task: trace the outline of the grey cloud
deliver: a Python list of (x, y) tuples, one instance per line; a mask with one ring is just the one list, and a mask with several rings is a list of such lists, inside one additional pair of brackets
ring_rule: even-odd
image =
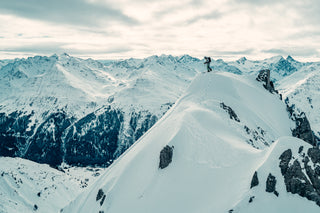
[(218, 19), (222, 17), (222, 13), (216, 10), (211, 12), (210, 13), (199, 16), (194, 17), (186, 21), (187, 24), (192, 24), (202, 20), (205, 20)]
[(30, 54), (39, 54), (50, 55), (56, 53), (60, 54), (61, 53), (67, 52), (67, 53), (76, 55), (81, 54), (98, 54), (107, 53), (105, 54), (112, 53), (125, 53), (131, 51), (132, 49), (128, 47), (117, 47), (119, 46), (114, 47), (95, 49), (77, 49), (65, 47), (67, 45), (71, 45), (68, 43), (63, 43), (55, 42), (53, 43), (46, 43), (27, 45), (9, 48), (4, 48), (0, 49), (0, 52), (9, 53), (15, 53), (19, 54), (23, 53)]
[(286, 48), (282, 49), (278, 48), (274, 48), (265, 50), (262, 50), (263, 53), (269, 53), (279, 55), (290, 55), (294, 57), (295, 56), (302, 56), (306, 57), (315, 56), (319, 55), (319, 53), (316, 48), (300, 47), (294, 47), (290, 48)]
[(275, 0), (240, 0), (242, 1), (236, 0), (230, 0), (230, 3), (235, 4), (247, 4), (259, 6), (269, 5), (276, 4), (282, 4), (287, 1), (288, 3), (288, 0), (281, 0), (283, 1)]
[(15, 53), (27, 53), (46, 54), (50, 54), (58, 52), (61, 52), (63, 45), (65, 45), (65, 43), (60, 43), (52, 42), (54, 43), (39, 44), (35, 44), (20, 46), (17, 47), (3, 48), (0, 49), (0, 52)]
[(303, 3), (303, 4), (296, 5), (296, 10), (300, 15), (300, 20), (297, 20), (299, 24), (306, 25), (304, 24), (308, 24), (317, 25), (319, 28), (320, 22), (319, 23), (320, 18), (320, 12), (319, 14), (320, 8), (320, 1), (316, 0), (305, 0)]
[(252, 49), (245, 49), (247, 50), (231, 51), (224, 51), (214, 50), (210, 52), (211, 54), (218, 55), (249, 55), (253, 53), (255, 51)]
[(287, 38), (290, 39), (300, 39), (311, 38), (320, 37), (320, 30), (319, 30), (316, 28), (312, 30), (302, 31), (300, 31), (300, 32), (289, 35), (288, 36)]
[(99, 26), (100, 22), (116, 21), (127, 24), (137, 24), (137, 21), (129, 17), (124, 14), (119, 10), (112, 8), (107, 5), (99, 3), (91, 3), (85, 0), (48, 0), (50, 1), (42, 0), (29, 0), (25, 1), (17, 0), (1, 0), (1, 4), (0, 11), (2, 13), (15, 15), (17, 16), (31, 19), (47, 21), (59, 24), (65, 24), (83, 26)]

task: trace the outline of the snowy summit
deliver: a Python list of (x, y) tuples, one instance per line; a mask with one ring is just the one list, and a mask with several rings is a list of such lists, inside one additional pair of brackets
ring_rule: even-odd
[[(68, 213), (75, 212), (203, 212), (233, 212), (234, 208), (238, 212), (252, 212), (268, 210), (293, 209), (301, 204), (310, 212), (318, 212), (319, 208), (315, 203), (302, 200), (298, 195), (287, 196), (279, 167), (280, 160), (276, 158), (289, 147), (297, 148), (299, 146), (312, 147), (303, 141), (291, 137), (291, 129), (294, 125), (287, 115), (285, 104), (280, 100), (278, 95), (271, 94), (255, 79), (227, 73), (207, 73), (198, 75), (185, 93), (161, 120), (120, 157), (96, 183), (91, 189), (82, 194), (67, 207), (62, 210)], [(276, 187), (279, 195), (264, 191), (250, 192), (250, 184), (255, 172), (258, 171), (260, 183), (259, 188), (264, 188), (268, 177), (266, 175), (271, 166), (278, 181)], [(246, 199), (251, 192), (255, 198), (251, 205)], [(162, 162), (161, 158), (163, 154), (171, 159), (166, 163)], [(274, 207), (268, 207), (267, 203), (262, 202), (266, 197)], [(286, 206), (289, 201), (292, 206), (290, 208)], [(279, 154), (274, 156), (270, 152)], [(282, 202), (276, 202), (278, 198)], [(259, 205), (254, 204), (259, 201)]]

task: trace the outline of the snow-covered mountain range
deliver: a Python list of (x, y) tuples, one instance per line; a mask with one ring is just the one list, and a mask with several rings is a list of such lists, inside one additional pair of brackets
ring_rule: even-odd
[[(71, 165), (108, 165), (129, 147), (160, 118), (175, 102), (185, 90), (195, 76), (205, 70), (202, 60), (185, 55), (181, 57), (175, 57), (168, 55), (154, 56), (144, 59), (133, 59), (114, 61), (97, 61), (90, 59), (85, 60), (64, 54), (48, 57), (37, 56), (24, 59), (7, 60), (1, 62), (0, 71), (0, 130), (0, 156), (17, 156), (56, 166), (64, 162)], [(255, 75), (262, 69), (270, 69), (272, 79), (277, 82), (276, 87), (284, 94), (284, 98), (289, 97), (290, 102), (307, 114), (315, 134), (319, 136), (319, 107), (317, 96), (319, 92), (318, 80), (320, 63), (300, 63), (290, 57), (286, 59), (278, 56), (261, 61), (252, 61), (242, 58), (234, 62), (225, 62), (221, 60), (213, 60), (211, 66), (215, 72), (225, 71), (237, 74), (248, 75)], [(308, 73), (307, 77), (302, 73)]]
[[(291, 212), (300, 212), (301, 208), (313, 212), (319, 211), (320, 182), (320, 153), (310, 145), (316, 142), (320, 134), (319, 72), (320, 63), (301, 63), (289, 56), (285, 59), (279, 56), (259, 61), (251, 61), (244, 58), (231, 62), (226, 62), (220, 59), (211, 61), (212, 73), (205, 73), (204, 61), (187, 55), (176, 57), (164, 55), (138, 59), (107, 61), (86, 60), (64, 54), (47, 57), (38, 56), (22, 59), (0, 61), (0, 155), (1, 165), (2, 182), (0, 212), (57, 212), (83, 191), (81, 186), (94, 184), (90, 188), (61, 211), (66, 212), (126, 212), (128, 207), (131, 211), (161, 212), (248, 212), (286, 210), (289, 203)], [(86, 166), (90, 165), (107, 166), (112, 164), (97, 182), (93, 183), (96, 173), (94, 169), (80, 169), (76, 175), (55, 170), (45, 165), (11, 157), (21, 157), (62, 169), (74, 165)], [(280, 94), (268, 92), (255, 78), (264, 69), (271, 69), (271, 78)], [(307, 143), (295, 138), (290, 135), (304, 139)], [(115, 164), (111, 163), (121, 155)]]

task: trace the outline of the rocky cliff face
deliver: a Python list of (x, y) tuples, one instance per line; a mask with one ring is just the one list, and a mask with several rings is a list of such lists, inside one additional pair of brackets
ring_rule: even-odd
[(301, 163), (298, 159), (294, 159), (292, 154), (292, 150), (289, 149), (282, 153), (280, 157), (279, 156), (280, 161), (279, 166), (281, 169), (281, 174), (283, 175), (286, 187), (287, 192), (290, 192), (294, 194), (297, 194), (310, 200), (316, 202), (316, 204), (320, 206), (320, 154), (320, 150), (316, 148), (309, 148), (306, 153), (302, 146), (301, 146), (299, 150), (300, 151), (299, 155), (300, 155), (302, 159)]

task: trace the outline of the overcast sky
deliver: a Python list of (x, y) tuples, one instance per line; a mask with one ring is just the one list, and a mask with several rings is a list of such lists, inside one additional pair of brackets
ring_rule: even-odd
[(31, 56), (36, 55), (51, 55), (55, 53), (59, 54), (66, 52), (74, 56), (99, 59), (143, 58), (152, 55), (170, 54), (177, 56), (185, 54), (201, 58), (206, 55), (227, 60), (233, 60), (244, 56), (250, 59), (261, 59), (277, 55), (285, 56), (290, 55), (301, 61), (320, 61), (320, 0), (314, 0), (184, 0), (42, 0), (0, 0), (0, 59)]

